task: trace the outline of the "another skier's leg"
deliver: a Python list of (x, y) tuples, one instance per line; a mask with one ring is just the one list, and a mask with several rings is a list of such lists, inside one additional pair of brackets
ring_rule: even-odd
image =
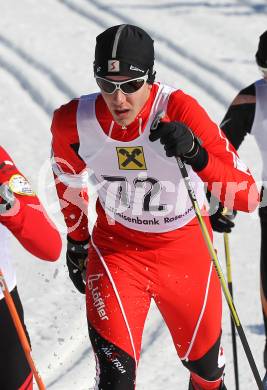
[[(1, 352), (0, 357), (1, 375), (0, 386), (1, 390), (32, 390), (32, 373), (27, 361), (25, 354), (22, 347), (15, 327), (7, 306), (4, 298), (0, 302), (0, 338)], [(23, 310), (17, 289), (17, 287), (10, 292), (22, 323), (24, 326), (27, 337), (29, 338), (24, 321)]]

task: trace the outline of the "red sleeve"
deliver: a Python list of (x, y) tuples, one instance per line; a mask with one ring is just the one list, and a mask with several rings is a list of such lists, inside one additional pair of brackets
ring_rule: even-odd
[(37, 196), (33, 193), (27, 180), (19, 171), (10, 157), (1, 146), (0, 148), (0, 183), (8, 185), (15, 195), (16, 200), (14, 206), (7, 213), (0, 215), (0, 222), (5, 225), (24, 247), (32, 254), (44, 260), (53, 261), (57, 260), (61, 251), (61, 239), (58, 231), (54, 224), (48, 216)]
[(72, 100), (72, 101), (56, 110), (54, 114), (51, 127), (52, 137), (53, 168), (57, 193), (59, 198), (60, 206), (67, 226), (68, 234), (75, 240), (85, 240), (89, 237), (88, 222), (88, 192), (86, 175), (86, 166), (84, 162), (78, 154), (79, 142), (76, 120), (76, 116), (78, 100)]
[(205, 148), (208, 154), (208, 162), (205, 168), (196, 174), (206, 183), (209, 190), (229, 209), (233, 209), (250, 212), (256, 208), (259, 202), (259, 193), (255, 181), (244, 163), (240, 160), (236, 151), (226, 138), (222, 131), (209, 117), (203, 108), (198, 104), (196, 100), (180, 91), (175, 91), (170, 97), (168, 105), (167, 114), (170, 120), (181, 121), (189, 127), (200, 141), (201, 145)]

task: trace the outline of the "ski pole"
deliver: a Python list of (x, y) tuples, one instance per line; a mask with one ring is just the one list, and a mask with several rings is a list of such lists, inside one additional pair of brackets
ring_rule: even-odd
[(17, 311), (13, 300), (8, 290), (8, 288), (1, 269), (0, 270), (0, 285), (7, 305), (15, 327), (22, 347), (26, 356), (26, 358), (31, 369), (39, 389), (44, 390), (46, 389), (38, 372), (36, 368), (33, 360), (31, 356), (31, 349), (23, 327)]
[(201, 215), (201, 211), (198, 204), (190, 179), (188, 175), (186, 167), (181, 158), (177, 157), (176, 159), (183, 178), (191, 201), (201, 228), (202, 233), (206, 242), (209, 252), (218, 276), (220, 280), (223, 292), (227, 302), (235, 325), (237, 330), (249, 363), (256, 382), (259, 390), (264, 390), (262, 382), (250, 348), (242, 326), (233, 302), (231, 295), (227, 286), (216, 252), (214, 248), (206, 225)]
[[(264, 390), (262, 382), (245, 334), (236, 310), (230, 293), (225, 280), (220, 264), (209, 233), (206, 225), (201, 215), (201, 211), (194, 192), (186, 167), (184, 163), (180, 157), (175, 157), (182, 176), (184, 180), (186, 188), (198, 221), (205, 241), (216, 271), (218, 276), (221, 283), (222, 289), (232, 316), (234, 322), (239, 335), (250, 366), (259, 390)], [(165, 118), (165, 113), (162, 111), (155, 115), (154, 121), (152, 122), (151, 129), (152, 131), (156, 129), (161, 119)]]
[[(225, 256), (226, 262), (227, 276), (227, 280), (228, 288), (232, 298), (233, 300), (233, 291), (232, 278), (231, 263), (230, 252), (229, 241), (229, 237), (228, 233), (224, 233), (224, 242)], [(232, 317), (230, 317), (231, 325), (232, 346), (233, 354), (234, 365), (235, 383), (236, 390), (239, 390), (239, 381), (238, 366), (237, 347), (236, 338), (235, 325)]]

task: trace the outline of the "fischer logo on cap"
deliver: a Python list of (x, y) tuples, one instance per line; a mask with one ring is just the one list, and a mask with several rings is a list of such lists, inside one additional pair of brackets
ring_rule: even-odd
[(145, 73), (145, 71), (135, 66), (131, 65), (130, 66), (130, 70), (132, 70), (140, 72)]
[(120, 62), (118, 60), (114, 60), (115, 59), (111, 60), (108, 60), (108, 72), (119, 72), (120, 70)]

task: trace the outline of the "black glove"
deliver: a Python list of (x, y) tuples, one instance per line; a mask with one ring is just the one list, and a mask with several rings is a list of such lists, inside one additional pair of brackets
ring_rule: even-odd
[(205, 149), (201, 147), (198, 141), (195, 137), (192, 132), (187, 126), (180, 122), (160, 122), (155, 130), (151, 130), (150, 134), (149, 139), (153, 142), (159, 139), (164, 146), (166, 153), (167, 157), (181, 157), (184, 162), (191, 165), (194, 169), (198, 171), (203, 169), (207, 165), (208, 159), (208, 155)]
[(88, 258), (89, 239), (84, 241), (76, 241), (67, 236), (67, 246), (66, 261), (68, 268), (69, 276), (72, 281), (74, 285), (80, 293), (85, 294), (85, 279), (84, 275), (86, 270), (86, 262)]
[(209, 216), (211, 224), (213, 230), (220, 233), (230, 233), (232, 228), (236, 225), (233, 223), (233, 219), (234, 219), (237, 213), (235, 210), (231, 211), (224, 215), (223, 212), (223, 206), (220, 204), (217, 211), (211, 215)]

